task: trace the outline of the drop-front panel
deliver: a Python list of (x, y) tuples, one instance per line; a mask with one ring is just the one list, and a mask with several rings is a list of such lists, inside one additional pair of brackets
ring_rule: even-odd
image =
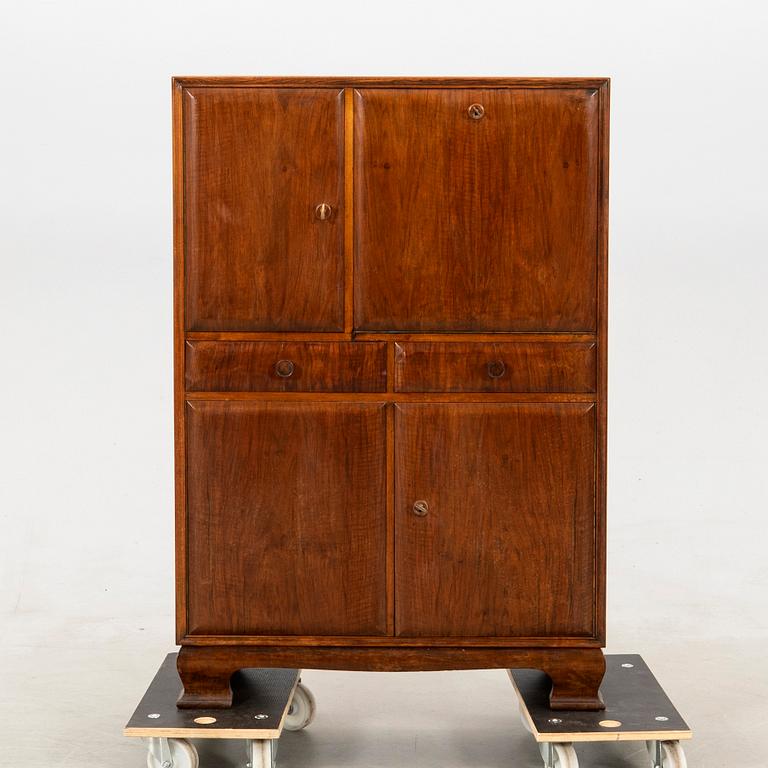
[(178, 666), (185, 688), (180, 707), (229, 706), (231, 674), (239, 668), (283, 666), (381, 670), (536, 667), (551, 675), (553, 708), (599, 708), (605, 633), (605, 498), (608, 80), (599, 79), (174, 78), (175, 360)]

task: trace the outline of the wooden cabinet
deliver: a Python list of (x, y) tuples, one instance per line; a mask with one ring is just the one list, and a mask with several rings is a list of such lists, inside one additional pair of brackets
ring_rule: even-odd
[(177, 630), (184, 708), (231, 704), (230, 676), (239, 668), (284, 666), (376, 670), (536, 667), (551, 675), (553, 708), (599, 709), (605, 635), (605, 490), (608, 80), (598, 79), (175, 78), (174, 87), (176, 481), (177, 485)]

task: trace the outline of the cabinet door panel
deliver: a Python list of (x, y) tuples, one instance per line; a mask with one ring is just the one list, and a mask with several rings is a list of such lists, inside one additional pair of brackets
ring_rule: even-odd
[(383, 404), (194, 401), (187, 404), (188, 603), (190, 634), (319, 635), (373, 635), (386, 633), (385, 417)]
[[(257, 88), (191, 88), (184, 92), (184, 190), (186, 285), (186, 328), (195, 331), (335, 331), (343, 328), (343, 93), (337, 89)], [(325, 202), (332, 206), (331, 218), (320, 221), (315, 215), (316, 205)]]
[[(591, 404), (404, 404), (397, 407), (395, 422), (396, 510), (396, 632), (399, 636), (500, 637), (592, 636), (594, 629), (595, 529), (595, 410)], [(427, 515), (415, 514), (414, 502), (427, 501)]]
[[(355, 241), (356, 252), (355, 327), (367, 330), (594, 332), (596, 325), (596, 273), (599, 155), (598, 94), (592, 89), (360, 89), (355, 93)], [(467, 109), (476, 102), (485, 108), (482, 118), (473, 120)]]

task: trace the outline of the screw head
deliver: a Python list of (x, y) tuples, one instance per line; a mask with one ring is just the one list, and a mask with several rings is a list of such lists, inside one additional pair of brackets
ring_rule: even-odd
[(664, 716), (659, 716), (655, 717), (655, 720), (659, 722), (666, 722), (670, 719), (668, 717)]
[(162, 762), (161, 767), (162, 768), (172, 768), (172, 764), (171, 761), (167, 760), (166, 760)]
[(468, 113), (471, 118), (477, 120), (481, 119), (484, 115), (484, 108), (482, 104), (477, 103), (473, 103), (468, 109)]
[(562, 720), (558, 718), (551, 718), (547, 721), (551, 724), (561, 724), (562, 722)]
[(150, 719), (156, 719), (160, 718), (160, 714), (158, 713), (152, 713), (147, 715), (147, 717)]
[(623, 668), (633, 668), (634, 666), (633, 664), (629, 663), (624, 663), (620, 666)]
[(269, 716), (263, 713), (259, 713), (255, 715), (254, 716), (255, 719), (260, 720), (267, 719)]

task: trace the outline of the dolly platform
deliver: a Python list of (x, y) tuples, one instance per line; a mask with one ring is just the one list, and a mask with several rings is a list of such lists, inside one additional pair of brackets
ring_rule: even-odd
[(606, 655), (606, 672), (600, 688), (606, 706), (605, 710), (598, 712), (572, 711), (554, 711), (549, 708), (548, 699), (551, 685), (548, 677), (542, 672), (531, 670), (510, 670), (509, 674), (518, 695), (521, 719), (525, 728), (533, 735), (539, 747), (546, 768), (578, 768), (578, 760), (573, 744), (581, 742), (617, 741), (645, 741), (653, 768), (686, 768), (686, 761), (680, 741), (693, 738), (691, 730), (675, 708), (640, 655)]
[[(147, 768), (199, 768), (197, 748), (187, 739), (242, 739), (248, 749), (242, 768), (274, 768), (278, 741), (283, 730), (301, 730), (312, 722), (315, 712), (314, 696), (300, 681), (300, 669), (258, 669), (242, 670), (233, 676), (234, 705), (228, 709), (177, 709), (176, 703), (182, 689), (176, 667), (176, 654), (168, 654), (124, 731), (125, 736), (146, 738), (148, 746)], [(680, 742), (692, 738), (691, 730), (677, 711), (641, 657), (637, 655), (606, 655), (606, 675), (600, 688), (606, 707), (602, 712), (554, 711), (549, 707), (550, 679), (543, 672), (532, 670), (510, 670), (509, 675), (518, 696), (522, 723), (537, 741), (546, 768), (579, 768), (574, 744), (581, 742), (614, 741), (646, 741), (653, 768), (686, 768), (686, 761)]]
[(181, 683), (176, 668), (176, 654), (168, 654), (123, 732), (125, 736), (145, 738), (148, 746), (147, 768), (198, 768), (199, 760), (196, 747), (187, 739), (238, 739), (246, 741), (247, 757), (242, 763), (253, 768), (274, 768), (278, 742), (282, 730), (302, 730), (314, 720), (315, 704), (313, 695), (300, 681), (300, 671), (293, 669), (258, 669), (242, 670), (233, 676), (234, 705), (227, 709), (200, 710), (178, 709), (175, 704), (181, 692)]

